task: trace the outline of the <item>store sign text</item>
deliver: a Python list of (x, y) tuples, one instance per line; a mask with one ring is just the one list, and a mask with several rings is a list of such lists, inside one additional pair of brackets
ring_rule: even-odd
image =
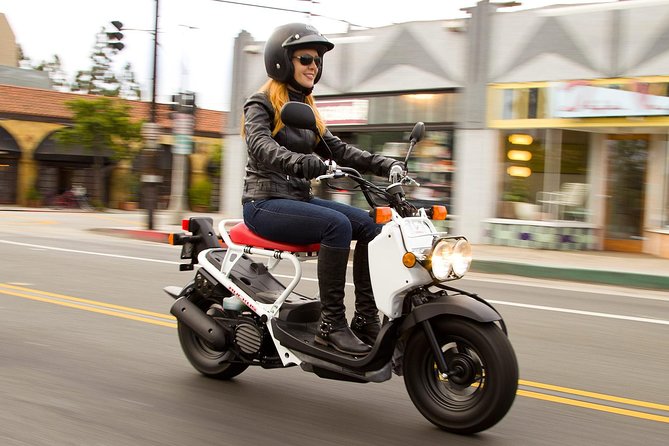
[(317, 101), (316, 104), (321, 115), (328, 126), (333, 125), (365, 125), (368, 121), (369, 100), (365, 99), (350, 99), (348, 100), (329, 100)]
[(627, 116), (648, 116), (669, 115), (669, 97), (648, 94), (648, 83), (635, 83), (631, 91), (592, 85), (585, 81), (555, 83), (551, 88), (553, 116), (561, 118), (602, 117)]

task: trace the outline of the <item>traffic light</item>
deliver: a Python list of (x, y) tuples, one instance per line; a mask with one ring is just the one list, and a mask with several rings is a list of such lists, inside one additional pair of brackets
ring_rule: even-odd
[(123, 26), (122, 22), (118, 21), (112, 21), (111, 24), (118, 30), (113, 32), (106, 32), (107, 38), (108, 38), (107, 45), (108, 47), (121, 52), (125, 45), (121, 41), (123, 38), (123, 33), (119, 32), (122, 30)]

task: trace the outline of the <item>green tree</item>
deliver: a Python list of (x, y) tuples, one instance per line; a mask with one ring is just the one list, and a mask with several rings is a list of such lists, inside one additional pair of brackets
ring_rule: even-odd
[(133, 70), (130, 61), (125, 66), (119, 78), (120, 84), (120, 92), (119, 97), (130, 100), (141, 100), (141, 88), (140, 84), (136, 80), (136, 76)]
[(111, 56), (116, 52), (107, 46), (108, 40), (104, 28), (96, 35), (96, 41), (90, 57), (92, 65), (90, 70), (79, 70), (72, 85), (72, 91), (95, 95), (108, 96), (115, 97), (119, 96), (121, 86), (117, 77), (112, 68), (112, 60)]
[(55, 89), (61, 91), (69, 91), (69, 85), (67, 80), (67, 76), (63, 69), (60, 57), (56, 53), (50, 61), (42, 61), (39, 65), (35, 67), (35, 70), (47, 72), (52, 83)]
[(137, 154), (140, 147), (142, 122), (130, 120), (130, 106), (121, 100), (109, 98), (92, 99), (78, 99), (66, 102), (67, 107), (73, 112), (73, 125), (58, 132), (57, 140), (64, 144), (79, 144), (94, 155), (94, 163), (95, 185), (92, 195), (94, 203), (101, 203), (103, 187), (103, 161), (105, 154), (111, 151), (115, 160), (131, 159)]
[(18, 64), (20, 68), (30, 68), (32, 64), (31, 60), (30, 59), (25, 53), (21, 45), (17, 43), (17, 58)]

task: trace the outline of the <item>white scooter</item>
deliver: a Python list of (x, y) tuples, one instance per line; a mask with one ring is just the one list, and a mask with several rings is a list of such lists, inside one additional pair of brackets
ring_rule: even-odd
[[(351, 356), (314, 342), (320, 314), (320, 300), (316, 297), (298, 294), (295, 290), (302, 276), (302, 261), (317, 258), (319, 245), (293, 245), (266, 240), (251, 232), (241, 220), (222, 220), (217, 235), (211, 218), (194, 217), (184, 221), (183, 229), (191, 233), (171, 234), (171, 243), (182, 246), (181, 258), (191, 262), (181, 265), (181, 270), (192, 270), (198, 264), (194, 279), (184, 287), (166, 287), (165, 291), (175, 299), (171, 312), (177, 319), (179, 340), (186, 357), (196, 370), (210, 378), (231, 379), (251, 366), (260, 366), (267, 369), (297, 366), (320, 377), (361, 383), (387, 381), (394, 374), (402, 376), (411, 400), (426, 419), (443, 429), (454, 433), (471, 434), (491, 427), (504, 417), (512, 405), (518, 385), (518, 366), (502, 317), (491, 305), (477, 295), (443, 284), (462, 277), (468, 270), (471, 260), (471, 246), (465, 238), (437, 231), (431, 219), (445, 219), (445, 207), (417, 208), (406, 200), (403, 185), (419, 185), (406, 174), (401, 180), (384, 188), (367, 181), (353, 169), (331, 165), (329, 171), (320, 180), (345, 178), (356, 183), (372, 208), (370, 215), (384, 225), (380, 234), (368, 244), (371, 281), (377, 306), (384, 319), (381, 331), (371, 351), (363, 356)], [(316, 130), (314, 113), (307, 104), (289, 103), (281, 110), (285, 125)], [(286, 286), (272, 274), (280, 263), (292, 264), (294, 274)], [(424, 135), (424, 123), (417, 123), (411, 135), (405, 166), (414, 146)]]

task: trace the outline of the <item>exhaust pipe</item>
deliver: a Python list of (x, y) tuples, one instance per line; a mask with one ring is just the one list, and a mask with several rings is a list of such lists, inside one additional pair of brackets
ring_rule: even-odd
[(175, 316), (177, 320), (192, 329), (200, 338), (209, 343), (216, 349), (220, 351), (224, 351), (228, 348), (228, 344), (225, 329), (212, 318), (205, 313), (193, 303), (186, 298), (186, 296), (182, 296), (176, 300), (169, 312)]

